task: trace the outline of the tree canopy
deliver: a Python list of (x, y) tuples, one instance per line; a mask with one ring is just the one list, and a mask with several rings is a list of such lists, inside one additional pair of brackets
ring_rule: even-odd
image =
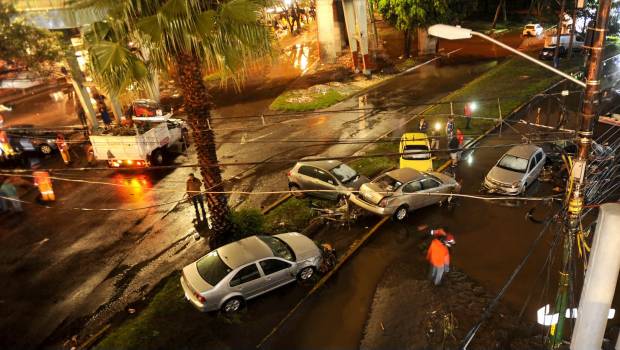
[(377, 4), (377, 9), (386, 21), (398, 29), (404, 31), (412, 29), (419, 26), (427, 26), (433, 24), (450, 20), (454, 14), (450, 10), (451, 0), (371, 0)]
[(51, 68), (52, 64), (58, 61), (62, 55), (62, 50), (58, 38), (59, 34), (55, 33), (29, 25), (23, 18), (21, 18), (13, 6), (4, 2), (0, 2), (0, 59), (9, 62), (18, 64), (33, 70), (38, 70), (40, 71)]

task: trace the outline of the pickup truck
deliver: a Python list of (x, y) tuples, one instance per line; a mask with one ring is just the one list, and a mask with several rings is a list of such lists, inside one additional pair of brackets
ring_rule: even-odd
[(170, 118), (170, 114), (162, 116), (146, 117), (134, 117), (132, 127), (120, 127), (103, 131), (97, 135), (91, 135), (90, 139), (96, 160), (107, 161), (108, 166), (113, 168), (130, 167), (143, 167), (158, 166), (164, 164), (170, 154), (174, 152), (183, 152), (188, 146), (189, 142), (188, 132), (185, 122), (179, 119)]

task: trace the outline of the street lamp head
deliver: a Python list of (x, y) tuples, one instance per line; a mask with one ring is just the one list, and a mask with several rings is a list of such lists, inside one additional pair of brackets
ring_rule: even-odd
[(449, 40), (453, 40), (468, 39), (472, 37), (472, 30), (455, 26), (448, 25), (442, 24), (437, 24), (429, 27), (428, 33), (433, 36)]

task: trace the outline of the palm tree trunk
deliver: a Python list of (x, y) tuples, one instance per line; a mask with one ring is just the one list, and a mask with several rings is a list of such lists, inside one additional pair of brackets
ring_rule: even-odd
[[(214, 132), (210, 127), (210, 111), (211, 107), (207, 90), (202, 78), (201, 65), (197, 57), (191, 54), (185, 54), (176, 56), (176, 66), (184, 99), (184, 106), (188, 117), (188, 121), (192, 129), (192, 134), (196, 149), (202, 177), (207, 191), (219, 192), (223, 191), (221, 171), (218, 165)], [(214, 240), (218, 245), (225, 242), (230, 231), (229, 209), (226, 195), (220, 194), (207, 193), (205, 197), (211, 217), (212, 228), (214, 233)]]

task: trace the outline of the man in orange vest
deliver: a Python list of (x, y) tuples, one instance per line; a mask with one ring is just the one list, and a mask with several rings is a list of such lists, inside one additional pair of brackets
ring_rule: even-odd
[(33, 174), (34, 180), (34, 184), (38, 187), (41, 194), (41, 198), (43, 202), (51, 201), (55, 201), (55, 195), (53, 191), (51, 178), (47, 171), (34, 171)]
[(440, 285), (444, 273), (449, 272), (450, 258), (449, 247), (455, 243), (454, 237), (441, 228), (436, 230), (431, 230), (431, 234), (434, 238), (429, 246), (427, 254), (427, 259), (431, 265), (431, 272), (430, 277), (435, 285)]

